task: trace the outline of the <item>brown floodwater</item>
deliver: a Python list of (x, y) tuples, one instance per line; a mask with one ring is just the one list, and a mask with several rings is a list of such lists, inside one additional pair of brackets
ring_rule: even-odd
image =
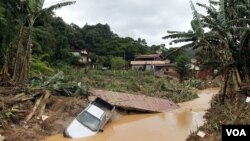
[(198, 92), (199, 98), (188, 102), (180, 103), (179, 104), (181, 108), (167, 113), (147, 114), (127, 115), (115, 120), (110, 123), (104, 128), (104, 132), (98, 134), (94, 136), (85, 138), (77, 139), (69, 139), (65, 138), (60, 134), (49, 137), (43, 141), (130, 141), (128, 140), (135, 141), (150, 141), (154, 140), (161, 141), (184, 141), (188, 136), (191, 132), (195, 131), (198, 127), (203, 125), (205, 121), (203, 117), (207, 109), (209, 109), (210, 105), (209, 103), (214, 94), (218, 93), (219, 88), (214, 88), (212, 89), (206, 89)]

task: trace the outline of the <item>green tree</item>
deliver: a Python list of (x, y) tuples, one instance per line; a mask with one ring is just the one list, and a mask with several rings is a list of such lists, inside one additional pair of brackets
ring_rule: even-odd
[(181, 55), (177, 57), (176, 62), (176, 70), (179, 74), (179, 78), (180, 82), (183, 82), (184, 78), (188, 76), (189, 75), (191, 64), (190, 66), (191, 62), (191, 61), (189, 57), (185, 55)]
[(125, 60), (123, 58), (119, 57), (113, 57), (111, 60), (111, 65), (112, 69), (121, 69), (125, 67)]

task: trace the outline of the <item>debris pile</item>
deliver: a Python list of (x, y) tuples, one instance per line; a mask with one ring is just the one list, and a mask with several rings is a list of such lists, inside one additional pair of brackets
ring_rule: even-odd
[(86, 86), (76, 82), (67, 82), (64, 78), (63, 72), (60, 72), (55, 75), (51, 77), (43, 78), (32, 78), (28, 84), (22, 87), (18, 86), (14, 87), (0, 87), (0, 136), (1, 134), (0, 141), (4, 136), (6, 141), (26, 140), (29, 141), (39, 140), (47, 136), (54, 134), (61, 133), (70, 121), (85, 107), (88, 102), (86, 98), (88, 94), (88, 90)]

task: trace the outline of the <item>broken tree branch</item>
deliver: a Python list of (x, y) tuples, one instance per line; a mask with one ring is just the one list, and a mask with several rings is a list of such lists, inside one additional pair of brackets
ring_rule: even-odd
[(43, 115), (46, 105), (47, 102), (46, 102), (48, 98), (49, 98), (51, 94), (50, 91), (46, 90), (45, 93), (43, 101), (43, 106), (42, 104), (39, 116), (40, 117)]
[(43, 96), (42, 96), (38, 99), (37, 99), (35, 104), (32, 110), (28, 116), (26, 117), (25, 122), (28, 123), (31, 118), (32, 118), (40, 104), (43, 98)]

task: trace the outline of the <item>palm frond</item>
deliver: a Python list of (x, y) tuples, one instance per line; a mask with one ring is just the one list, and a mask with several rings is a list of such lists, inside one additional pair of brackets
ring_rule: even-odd
[(227, 29), (235, 31), (240, 30), (245, 31), (246, 30), (250, 30), (250, 28), (248, 27), (230, 27)]
[(198, 3), (196, 3), (197, 5), (206, 9), (207, 10), (207, 14), (213, 18), (217, 18), (216, 17), (218, 14), (216, 10), (213, 6), (210, 6), (210, 7), (204, 4)]
[(212, 5), (216, 5), (216, 6), (220, 4), (220, 2), (215, 0), (209, 0), (209, 3)]
[(162, 37), (163, 39), (174, 38), (182, 38), (193, 37), (194, 35), (194, 33), (188, 32), (177, 32), (179, 33), (175, 32), (177, 33), (173, 33), (169, 35)]
[(167, 31), (167, 33), (171, 34), (182, 33), (184, 32), (178, 31)]
[(232, 24), (236, 25), (240, 23), (247, 23), (245, 24), (250, 23), (250, 19), (240, 18), (238, 19), (234, 19), (226, 22), (226, 24)]
[(197, 45), (195, 42), (192, 42), (181, 46), (182, 49), (190, 49), (191, 48), (192, 49), (198, 46)]
[(208, 38), (213, 38), (217, 39), (221, 41), (225, 40), (225, 37), (217, 32), (213, 31), (205, 33), (205, 36)]
[(41, 11), (44, 3), (44, 0), (29, 0), (27, 1), (28, 9), (30, 12), (31, 13), (35, 13), (40, 11), (40, 9)]
[(60, 3), (50, 6), (49, 8), (42, 9), (44, 10), (42, 11), (48, 11), (49, 12), (54, 10), (59, 9), (65, 6), (71, 5), (76, 3), (76, 1), (68, 1)]
[(193, 28), (194, 28), (193, 30), (195, 31), (196, 35), (198, 38), (202, 38), (203, 36), (204, 30), (203, 30), (200, 18), (200, 15), (197, 11), (192, 1), (192, 0), (190, 2), (190, 3), (193, 14), (193, 26), (194, 24)]
[(226, 8), (225, 4), (225, 0), (220, 0), (220, 5), (218, 19), (223, 26), (225, 25), (226, 19), (226, 15), (225, 6)]
[(217, 31), (221, 34), (224, 35), (225, 34), (225, 30), (226, 30), (223, 25), (222, 25), (217, 21), (206, 16), (202, 16), (202, 18), (206, 26), (207, 26), (212, 30)]
[(236, 9), (239, 10), (245, 11), (248, 10), (246, 5), (240, 4), (241, 5), (236, 5)]
[(241, 51), (243, 51), (244, 45), (246, 42), (246, 40), (249, 41), (247, 40), (250, 35), (250, 30), (245, 30), (241, 36), (240, 37), (240, 43), (239, 47)]
[(195, 37), (191, 38), (185, 38), (173, 40), (168, 44), (176, 43), (174, 44), (179, 43), (188, 42), (192, 42), (198, 39)]

